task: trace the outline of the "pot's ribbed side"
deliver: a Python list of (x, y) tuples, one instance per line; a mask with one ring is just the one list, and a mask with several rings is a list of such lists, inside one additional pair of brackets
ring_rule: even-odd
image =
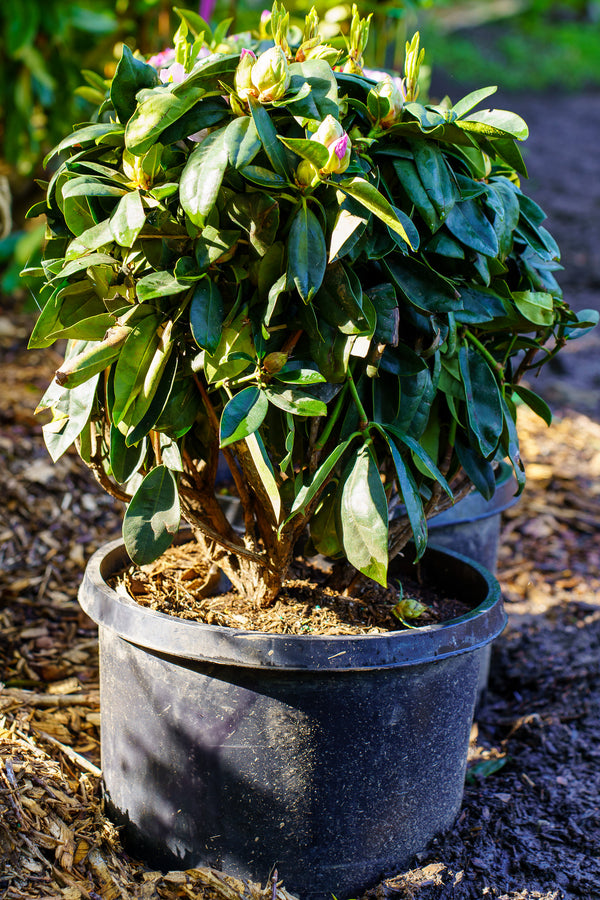
[[(452, 623), (453, 637), (433, 628), (427, 642), (434, 654), (409, 649), (419, 632), (407, 633), (410, 640), (401, 652), (390, 646), (390, 635), (369, 664), (364, 647), (357, 653), (358, 669), (340, 664), (329, 651), (346, 645), (321, 646), (315, 658), (292, 643), (292, 665), (283, 665), (286, 642), (234, 642), (236, 654), (242, 646), (252, 653), (243, 665), (202, 658), (205, 625), (189, 632), (198, 636), (194, 658), (178, 656), (118, 633), (114, 628), (123, 612), (112, 608), (110, 591), (89, 574), (81, 590), (83, 607), (100, 620), (102, 760), (106, 799), (130, 849), (156, 867), (215, 866), (236, 875), (265, 883), (274, 865), (289, 890), (305, 898), (353, 897), (387, 873), (403, 869), (434, 835), (452, 824), (460, 807), (469, 737), (484, 646), (502, 626), (503, 614), (493, 579), (465, 561), (434, 552), (432, 559), (438, 571), (469, 584), (480, 609)], [(227, 642), (217, 652), (233, 652)], [(104, 567), (96, 559), (92, 573)], [(267, 656), (259, 662), (256, 647)]]

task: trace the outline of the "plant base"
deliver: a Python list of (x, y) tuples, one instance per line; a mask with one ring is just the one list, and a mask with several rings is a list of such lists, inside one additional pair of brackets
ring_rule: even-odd
[(287, 889), (305, 898), (346, 897), (357, 894), (387, 873), (406, 867), (416, 852), (453, 823), (461, 804), (468, 743), (484, 648), (504, 627), (499, 587), (490, 574), (461, 557), (430, 549), (426, 554), (441, 579), (450, 578), (473, 603), (474, 612), (440, 626), (352, 638), (270, 635), (202, 625), (145, 610), (107, 588), (105, 581), (126, 559), (118, 542), (91, 559), (80, 594), (82, 606), (100, 625), (102, 744), (103, 775), (107, 802), (129, 849), (158, 868), (211, 865), (235, 875), (266, 883), (274, 866)]

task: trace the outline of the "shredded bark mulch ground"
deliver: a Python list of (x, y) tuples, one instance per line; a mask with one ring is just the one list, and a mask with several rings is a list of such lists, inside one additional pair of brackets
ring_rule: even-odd
[[(551, 430), (525, 412), (521, 417), (522, 451), (529, 468), (526, 495), (504, 517), (499, 573), (509, 612), (509, 627), (494, 646), (489, 690), (474, 727), (464, 805), (454, 829), (433, 843), (408, 872), (393, 873), (369, 892), (367, 900), (598, 900), (600, 896), (600, 426), (591, 418), (600, 416), (600, 358), (597, 332), (578, 345), (536, 385), (559, 410)], [(288, 900), (283, 884), (249, 885), (208, 869), (162, 874), (125, 855), (115, 830), (101, 811), (99, 784), (99, 704), (95, 629), (75, 601), (84, 561), (103, 543), (120, 535), (119, 512), (70, 453), (54, 467), (47, 455), (32, 413), (54, 367), (52, 351), (24, 353), (30, 323), (7, 312), (0, 316), (0, 504), (0, 851), (0, 899), (7, 900), (49, 898), (225, 898), (229, 900)], [(509, 98), (503, 105), (521, 112), (533, 128), (528, 159), (535, 197), (551, 216), (550, 226), (565, 251), (567, 299), (578, 307), (600, 305), (600, 282), (597, 251), (600, 209), (597, 145), (600, 95)]]

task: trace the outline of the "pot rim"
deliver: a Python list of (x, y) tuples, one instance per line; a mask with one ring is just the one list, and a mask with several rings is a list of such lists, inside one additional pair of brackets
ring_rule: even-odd
[(430, 559), (436, 572), (466, 581), (466, 592), (470, 589), (483, 599), (469, 612), (447, 622), (398, 631), (360, 635), (295, 635), (258, 632), (183, 619), (140, 606), (131, 598), (121, 595), (107, 584), (106, 579), (127, 564), (128, 559), (122, 540), (118, 539), (97, 550), (88, 562), (79, 591), (79, 602), (85, 612), (99, 625), (115, 632), (125, 640), (160, 654), (205, 663), (302, 671), (342, 671), (392, 668), (433, 662), (485, 646), (501, 633), (507, 621), (498, 581), (488, 570), (474, 561), (453, 551), (430, 544), (422, 561)]

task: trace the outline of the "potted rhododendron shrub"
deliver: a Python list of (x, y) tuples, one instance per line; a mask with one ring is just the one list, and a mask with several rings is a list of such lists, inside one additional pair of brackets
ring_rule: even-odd
[[(33, 210), (47, 215), (48, 229), (32, 348), (67, 339), (65, 358), (39, 407), (52, 412), (43, 432), (54, 460), (73, 444), (106, 491), (125, 504), (122, 541), (99, 550), (87, 567), (79, 600), (100, 626), (103, 777), (106, 802), (130, 847), (157, 866), (208, 864), (265, 881), (274, 865), (290, 889), (305, 895), (346, 897), (410, 861), (435, 833), (451, 825), (460, 805), (468, 740), (483, 651), (505, 624), (497, 581), (475, 562), (427, 546), (427, 519), (459, 501), (473, 487), (489, 499), (498, 461), (509, 461), (519, 491), (525, 480), (515, 422), (517, 401), (550, 418), (545, 402), (519, 383), (595, 320), (568, 308), (555, 279), (559, 253), (539, 207), (521, 189), (526, 170), (517, 144), (527, 136), (526, 124), (511, 112), (482, 108), (493, 87), (435, 105), (419, 101), (419, 35), (407, 45), (404, 77), (369, 77), (361, 67), (370, 24), (355, 12), (343, 45), (324, 44), (314, 9), (299, 28), (276, 2), (255, 33), (227, 37), (228, 22), (212, 30), (198, 15), (183, 10), (173, 49), (148, 62), (125, 46), (112, 81), (89, 77), (99, 105), (92, 119), (69, 133), (50, 155), (46, 199)], [(223, 482), (241, 510), (234, 524), (224, 502)]]

